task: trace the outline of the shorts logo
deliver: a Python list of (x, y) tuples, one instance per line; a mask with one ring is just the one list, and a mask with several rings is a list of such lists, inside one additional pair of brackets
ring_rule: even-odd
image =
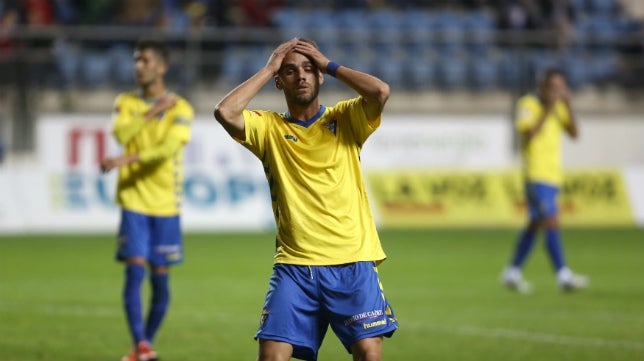
[(388, 322), (384, 319), (382, 320), (369, 323), (364, 323), (363, 326), (364, 329), (367, 329), (379, 326), (385, 326), (387, 323)]
[[(373, 310), (371, 311), (363, 312), (359, 314), (354, 315), (344, 321), (345, 326), (348, 326), (354, 323), (362, 321), (369, 319), (380, 318), (385, 314), (382, 310)], [(386, 323), (386, 321), (377, 321), (370, 324), (364, 324), (366, 329), (367, 328), (378, 326), (378, 324), (374, 325), (375, 323), (384, 322)], [(368, 327), (366, 325), (373, 325)]]
[(269, 314), (269, 310), (265, 309), (264, 309), (260, 318), (260, 327), (264, 327), (263, 326)]

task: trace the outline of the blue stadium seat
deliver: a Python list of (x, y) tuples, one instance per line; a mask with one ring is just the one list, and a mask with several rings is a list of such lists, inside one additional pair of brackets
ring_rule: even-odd
[(336, 46), (338, 41), (340, 32), (334, 20), (335, 13), (328, 9), (312, 9), (307, 15), (304, 23), (307, 24), (306, 35), (310, 39), (315, 40), (322, 52), (327, 52)]
[(618, 5), (616, 0), (587, 0), (589, 9), (591, 9), (592, 13), (596, 14), (611, 15), (616, 13), (618, 9)]
[(462, 51), (465, 45), (465, 24), (463, 15), (461, 13), (449, 10), (442, 10), (437, 14), (435, 31), (437, 32), (437, 36), (435, 39), (435, 43), (438, 50), (446, 56), (455, 54)]
[(435, 18), (428, 12), (417, 9), (410, 9), (403, 12), (400, 26), (401, 26), (403, 40), (406, 51), (412, 54), (422, 54), (432, 49), (433, 45), (433, 37), (435, 30)]
[(107, 55), (109, 59), (112, 77), (113, 81), (120, 87), (131, 86), (135, 84), (134, 77), (133, 49), (127, 46), (121, 45), (116, 45), (108, 50)]
[(450, 90), (463, 88), (467, 85), (468, 69), (467, 58), (462, 54), (459, 55), (441, 56), (440, 55), (437, 66), (439, 83), (442, 88)]
[(347, 9), (338, 12), (335, 17), (336, 26), (339, 30), (339, 42), (341, 47), (349, 51), (360, 51), (364, 48), (368, 48), (371, 33), (371, 29), (369, 27), (368, 17), (365, 11), (358, 9)]
[(577, 90), (590, 83), (588, 63), (588, 58), (586, 53), (577, 51), (570, 51), (563, 55), (560, 60), (560, 66), (565, 75), (566, 75), (567, 81), (571, 88)]
[(618, 20), (611, 16), (603, 15), (596, 15), (589, 19), (588, 28), (588, 34), (591, 48), (597, 50), (604, 50), (613, 49), (619, 37)]
[(283, 39), (291, 39), (295, 37), (302, 37), (306, 32), (306, 25), (304, 22), (306, 15), (303, 11), (295, 8), (283, 7), (273, 12), (271, 19), (273, 23), (279, 30)]
[(499, 74), (499, 59), (489, 52), (487, 54), (482, 54), (476, 57), (470, 56), (469, 59), (468, 69), (470, 81), (470, 85), (474, 88), (480, 90), (497, 89), (500, 83)]
[(246, 68), (245, 63), (248, 58), (250, 53), (246, 47), (238, 46), (231, 46), (226, 48), (223, 53), (224, 57), (222, 61), (222, 67), (220, 75), (222, 81), (234, 85), (238, 84), (245, 80), (246, 72)]
[(369, 13), (369, 26), (372, 30), (372, 37), (371, 42), (376, 50), (386, 54), (398, 51), (402, 48), (401, 44), (403, 30), (402, 32), (401, 16), (399, 12), (384, 9), (382, 10), (375, 10)]
[(77, 81), (81, 62), (81, 55), (79, 49), (75, 46), (73, 46), (66, 42), (62, 41), (57, 41), (52, 48), (52, 55), (53, 55), (63, 88), (68, 88), (77, 85)]
[(407, 56), (405, 59), (403, 67), (405, 72), (405, 78), (408, 86), (413, 89), (425, 89), (434, 88), (438, 86), (436, 60), (435, 55), (429, 53), (421, 57)]
[(397, 53), (392, 53), (385, 57), (373, 57), (378, 60), (373, 62), (372, 67), (374, 75), (385, 81), (394, 88), (400, 87), (405, 85), (404, 62), (404, 56), (399, 52)]
[(530, 51), (530, 57), (532, 69), (532, 73), (536, 76), (540, 75), (546, 70), (550, 68), (560, 68), (560, 64), (557, 55), (553, 52), (548, 50), (537, 49)]
[(465, 43), (466, 41), (466, 47), (472, 55), (482, 55), (486, 53), (494, 41), (494, 36), (495, 24), (491, 13), (483, 10), (479, 10), (477, 11), (470, 11), (465, 14), (463, 21), (466, 34)]
[(618, 54), (614, 51), (598, 51), (593, 53), (592, 53), (588, 63), (589, 76), (592, 81), (601, 83), (610, 81), (616, 76), (618, 65)]
[(522, 89), (522, 88), (526, 87), (531, 71), (530, 67), (528, 64), (528, 55), (514, 50), (506, 50), (501, 54), (500, 61), (500, 83), (503, 88), (510, 90)]
[(83, 54), (81, 59), (80, 72), (83, 85), (89, 88), (95, 88), (106, 85), (109, 82), (111, 66), (110, 59), (104, 51), (96, 50), (86, 50)]
[(571, 4), (576, 13), (586, 13), (590, 12), (590, 6), (588, 3), (589, 0), (570, 0), (570, 4)]

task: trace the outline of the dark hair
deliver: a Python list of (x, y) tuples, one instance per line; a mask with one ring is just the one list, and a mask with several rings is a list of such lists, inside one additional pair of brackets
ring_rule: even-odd
[(140, 39), (135, 46), (135, 51), (150, 50), (159, 56), (165, 63), (169, 63), (169, 50), (165, 44), (159, 41), (150, 39)]
[(316, 42), (313, 40), (305, 38), (299, 38), (300, 41), (311, 44), (312, 45), (317, 49), (319, 49), (319, 48)]

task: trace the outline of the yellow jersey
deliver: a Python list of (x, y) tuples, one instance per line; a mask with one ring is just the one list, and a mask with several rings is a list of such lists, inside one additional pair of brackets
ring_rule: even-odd
[(539, 132), (530, 139), (527, 136), (527, 132), (534, 127), (542, 116), (544, 108), (538, 97), (534, 95), (526, 95), (519, 99), (517, 104), (515, 125), (521, 136), (521, 144), (524, 172), (528, 181), (546, 183), (557, 186), (561, 185), (563, 176), (562, 169), (561, 152), (562, 134), (571, 120), (568, 108), (561, 99), (556, 102), (553, 109), (546, 118)]
[(382, 249), (369, 203), (360, 163), (360, 152), (365, 141), (380, 125), (381, 118), (368, 122), (360, 97), (337, 103), (334, 107), (321, 106), (319, 112), (309, 120), (293, 120), (288, 113), (283, 114), (267, 111), (254, 111), (244, 110), (245, 140), (240, 142), (262, 161), (272, 200), (272, 206), (277, 227), (275, 262), (280, 263), (304, 265), (334, 265), (362, 261), (382, 261), (386, 257)]
[(154, 103), (156, 99), (145, 99), (137, 90), (120, 94), (115, 101), (112, 119), (114, 135), (119, 143), (123, 145), (125, 155), (138, 154), (141, 160), (119, 168), (116, 202), (124, 209), (155, 216), (171, 216), (178, 215), (183, 194), (183, 147), (191, 138), (191, 125), (194, 115), (193, 108), (185, 99), (178, 97), (175, 105), (155, 118), (145, 122), (144, 115)]

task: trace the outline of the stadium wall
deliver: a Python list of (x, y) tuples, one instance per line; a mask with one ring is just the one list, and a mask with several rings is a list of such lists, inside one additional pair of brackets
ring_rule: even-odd
[[(442, 116), (388, 115), (386, 121), (365, 145), (361, 156), (374, 209), (379, 225), (397, 227), (431, 227), (472, 226), (481, 227), (518, 226), (523, 222), (525, 209), (512, 127), (505, 115), (448, 115)], [(98, 167), (99, 158), (119, 153), (119, 148), (110, 135), (110, 118), (94, 115), (47, 115), (38, 120), (35, 164), (0, 168), (0, 206), (0, 233), (57, 232), (115, 232), (119, 218), (118, 209), (113, 203), (116, 173), (100, 174)], [(644, 123), (635, 118), (617, 117), (612, 119), (584, 118), (582, 138), (575, 144), (565, 142), (566, 181), (562, 193), (562, 222), (570, 226), (644, 226), (644, 156), (642, 140)], [(264, 230), (274, 227), (266, 183), (260, 163), (250, 152), (232, 140), (212, 118), (204, 116), (195, 120), (192, 139), (185, 152), (185, 193), (182, 221), (187, 231)]]

